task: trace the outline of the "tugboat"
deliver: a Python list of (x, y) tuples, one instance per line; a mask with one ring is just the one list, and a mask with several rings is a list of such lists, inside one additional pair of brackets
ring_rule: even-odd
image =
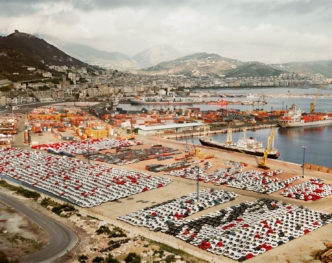
[[(231, 151), (240, 152), (253, 155), (260, 156), (264, 156), (265, 149), (263, 146), (262, 142), (257, 142), (254, 138), (250, 137), (251, 138), (246, 138), (246, 130), (244, 130), (244, 136), (241, 140), (240, 138), (235, 144), (232, 140), (232, 131), (229, 127), (227, 134), (227, 138), (225, 143), (221, 142), (214, 141), (210, 138), (208, 137), (200, 138), (199, 140), (202, 145), (211, 147), (218, 148)], [(276, 149), (272, 146), (268, 153), (268, 158), (277, 159), (280, 155), (280, 154), (277, 149)]]

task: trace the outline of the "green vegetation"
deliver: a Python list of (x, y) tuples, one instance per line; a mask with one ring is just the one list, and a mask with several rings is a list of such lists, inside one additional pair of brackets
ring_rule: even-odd
[(81, 263), (86, 263), (88, 259), (88, 256), (84, 255), (80, 255), (78, 258), (78, 261)]
[(108, 254), (108, 256), (106, 257), (104, 262), (107, 263), (120, 263), (120, 261), (119, 261), (112, 256), (114, 255)]
[(158, 241), (149, 240), (150, 245), (157, 245), (160, 249), (159, 251), (155, 251), (155, 253), (159, 253), (161, 256), (159, 257), (163, 257), (164, 253), (164, 251), (166, 251), (173, 254), (181, 256), (186, 262), (197, 263), (208, 263), (208, 261), (198, 258), (189, 254), (182, 250), (177, 249), (163, 243), (157, 242)]
[(64, 215), (61, 214), (64, 212), (75, 212), (76, 210), (74, 206), (70, 204), (64, 203), (66, 204), (61, 204), (52, 200), (53, 199), (47, 198), (43, 198), (40, 204), (44, 207), (48, 209), (50, 205), (50, 207), (52, 207), (51, 211), (56, 214), (60, 216), (68, 217), (68, 214)]
[(95, 257), (92, 261), (92, 263), (103, 263), (104, 262), (104, 258), (99, 256)]
[(59, 78), (54, 78), (46, 80), (54, 84), (60, 84), (60, 82)]
[[(100, 256), (96, 256), (92, 261), (92, 263), (120, 263), (120, 261), (119, 261), (112, 256), (114, 255), (108, 254), (109, 255), (105, 258), (104, 258)], [(78, 260), (79, 260), (80, 263), (87, 263), (88, 257), (85, 255), (81, 255)]]
[(102, 225), (102, 227), (101, 225), (97, 231), (96, 229), (96, 232), (98, 235), (103, 234), (108, 234), (108, 236), (111, 232), (108, 226), (104, 225)]
[(278, 76), (283, 73), (284, 73), (284, 71), (278, 70), (269, 66), (265, 64), (256, 62), (251, 62), (253, 63), (246, 63), (237, 67), (237, 68), (228, 71), (228, 72), (225, 77), (263, 77), (274, 76)]
[(125, 237), (127, 236), (122, 229), (118, 227), (114, 227), (112, 231), (110, 232), (108, 237), (110, 238), (121, 237)]
[(39, 199), (40, 198), (40, 194), (37, 192), (28, 190), (22, 187), (18, 187), (16, 191), (16, 193), (21, 195), (27, 198), (30, 198), (35, 200), (35, 201)]
[(168, 255), (165, 260), (167, 262), (165, 263), (170, 263), (174, 261), (175, 257), (175, 255), (171, 254), (172, 255)]
[(125, 262), (128, 263), (140, 263), (141, 261), (141, 257), (135, 253), (131, 252), (130, 252), (125, 259)]
[(12, 90), (13, 86), (14, 85), (10, 85), (2, 87), (0, 89), (1, 92), (8, 92)]
[(59, 215), (63, 212), (72, 212), (76, 211), (75, 207), (73, 205), (67, 204), (63, 204), (52, 208), (52, 210), (51, 211)]
[(19, 186), (15, 186), (7, 183), (6, 181), (2, 180), (0, 180), (0, 186), (4, 187), (10, 190), (11, 191), (13, 191), (18, 194), (27, 198), (30, 198), (35, 200), (36, 202), (40, 197), (41, 195), (37, 192), (29, 190)]
[(96, 232), (98, 235), (103, 234), (107, 234), (109, 238), (124, 237), (126, 237), (127, 236), (121, 228), (117, 227), (114, 227), (111, 231), (108, 226), (104, 225), (101, 225), (97, 231), (96, 229)]
[(50, 90), (52, 88), (46, 85), (43, 86), (39, 87), (39, 90), (42, 91)]
[[(13, 247), (22, 243), (26, 244), (29, 248), (29, 253), (39, 250), (44, 246), (44, 243), (40, 241), (28, 238), (26, 238), (22, 236), (17, 233), (10, 233), (3, 231), (6, 229), (0, 228), (0, 236), (4, 241), (4, 239), (8, 241), (12, 246)], [(34, 251), (30, 251), (31, 248)], [(0, 259), (0, 263), (2, 262)], [(1, 259), (1, 255), (0, 257)]]
[(49, 207), (47, 206), (54, 206), (52, 207), (59, 205), (58, 203), (49, 198), (43, 198), (40, 204), (44, 207), (47, 208)]

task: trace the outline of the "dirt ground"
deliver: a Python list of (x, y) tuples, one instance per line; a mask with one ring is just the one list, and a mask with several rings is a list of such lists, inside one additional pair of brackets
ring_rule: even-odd
[(2, 251), (6, 254), (9, 259), (13, 260), (32, 253), (39, 250), (48, 243), (48, 237), (46, 233), (38, 226), (27, 218), (13, 209), (1, 203), (0, 204), (0, 251)]

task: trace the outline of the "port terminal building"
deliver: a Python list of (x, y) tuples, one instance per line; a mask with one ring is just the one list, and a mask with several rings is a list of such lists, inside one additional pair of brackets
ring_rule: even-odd
[(138, 134), (145, 135), (154, 135), (163, 134), (182, 133), (186, 133), (203, 132), (206, 125), (207, 124), (205, 124), (201, 122), (195, 122), (191, 123), (182, 123), (166, 124), (162, 125), (146, 126), (137, 126), (138, 130)]

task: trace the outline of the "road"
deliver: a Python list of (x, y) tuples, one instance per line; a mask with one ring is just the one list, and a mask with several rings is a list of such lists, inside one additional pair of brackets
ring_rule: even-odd
[(49, 236), (49, 244), (37, 252), (20, 259), (20, 263), (47, 263), (54, 262), (59, 257), (65, 254), (74, 247), (78, 240), (77, 236), (68, 228), (62, 224), (57, 222), (50, 218), (32, 209), (27, 207), (20, 202), (0, 192), (0, 201), (22, 213), (33, 221), (46, 231)]

